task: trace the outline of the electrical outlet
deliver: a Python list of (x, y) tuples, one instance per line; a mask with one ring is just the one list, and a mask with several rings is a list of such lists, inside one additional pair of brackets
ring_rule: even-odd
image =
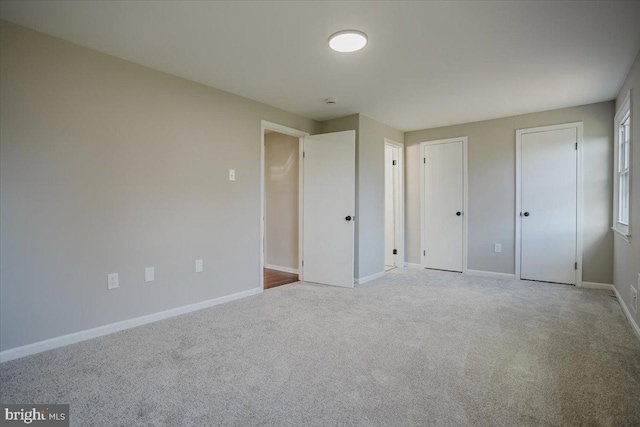
[(150, 282), (155, 280), (155, 274), (154, 267), (146, 267), (144, 271), (145, 273), (145, 282)]
[(501, 244), (499, 243), (495, 243), (494, 246), (494, 252), (497, 253), (501, 253)]
[(108, 289), (114, 289), (119, 287), (119, 278), (118, 273), (107, 274)]
[(637, 313), (638, 292), (633, 286), (630, 286), (631, 303), (631, 307), (635, 314), (636, 313)]
[(235, 173), (235, 169), (229, 169), (229, 181), (235, 181), (236, 179)]
[(195, 271), (196, 273), (200, 273), (203, 272), (203, 260), (201, 259), (197, 259), (199, 260), (195, 260)]

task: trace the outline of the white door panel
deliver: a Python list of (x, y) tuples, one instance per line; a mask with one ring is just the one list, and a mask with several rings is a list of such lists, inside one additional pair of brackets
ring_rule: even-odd
[(577, 260), (577, 175), (576, 127), (522, 134), (521, 141), (521, 270), (520, 278), (525, 279), (572, 284), (576, 284), (575, 264)]
[(424, 145), (424, 184), (424, 204), (423, 208), (424, 216), (423, 267), (430, 268), (463, 272), (464, 224), (464, 151), (463, 140), (439, 144)]
[(355, 177), (355, 131), (346, 131), (333, 133), (309, 136), (304, 138), (304, 148), (303, 237), (304, 256), (303, 275), (304, 281), (347, 287), (353, 287), (354, 251)]

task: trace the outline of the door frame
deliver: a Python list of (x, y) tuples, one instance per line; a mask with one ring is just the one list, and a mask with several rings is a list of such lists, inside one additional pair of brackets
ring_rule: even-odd
[[(399, 179), (396, 183), (394, 190), (396, 196), (396, 215), (394, 223), (396, 242), (398, 252), (396, 256), (396, 268), (404, 267), (405, 263), (405, 232), (404, 209), (405, 204), (404, 191), (404, 145), (388, 138), (384, 138), (384, 147), (389, 146), (398, 150), (398, 175)], [(383, 270), (385, 269), (384, 260), (383, 261)], [(386, 235), (385, 240), (384, 244), (386, 245)]]
[(260, 233), (259, 237), (260, 255), (260, 288), (264, 291), (265, 241), (265, 215), (266, 211), (265, 200), (265, 130), (269, 130), (299, 138), (299, 163), (298, 176), (299, 180), (298, 197), (298, 269), (299, 280), (303, 281), (303, 267), (302, 263), (303, 257), (303, 182), (304, 163), (303, 161), (304, 149), (304, 139), (309, 133), (268, 121), (261, 120), (261, 133), (260, 138), (261, 142), (260, 163)]
[(516, 187), (515, 196), (516, 200), (514, 216), (515, 220), (515, 275), (517, 280), (521, 279), (521, 226), (522, 218), (519, 216), (522, 208), (521, 192), (522, 178), (522, 135), (532, 133), (536, 133), (564, 129), (576, 129), (577, 148), (576, 169), (576, 197), (576, 260), (578, 267), (575, 271), (575, 277), (576, 287), (582, 287), (583, 247), (583, 122), (572, 122), (568, 123), (529, 128), (521, 129), (516, 130), (516, 137), (515, 141), (516, 155), (515, 159), (516, 165)]
[[(463, 142), (463, 237), (462, 273), (466, 275), (468, 268), (467, 269), (468, 239), (468, 136), (462, 136), (460, 137), (450, 138), (437, 140), (427, 141), (420, 143), (420, 157), (425, 158), (425, 150), (427, 146), (459, 142)], [(421, 222), (420, 245), (422, 254), (420, 260), (420, 264), (423, 269), (426, 268), (425, 263), (425, 249), (424, 244), (426, 236), (425, 212), (424, 204), (425, 202), (425, 189), (424, 185), (425, 171), (424, 159), (420, 167), (420, 206)]]

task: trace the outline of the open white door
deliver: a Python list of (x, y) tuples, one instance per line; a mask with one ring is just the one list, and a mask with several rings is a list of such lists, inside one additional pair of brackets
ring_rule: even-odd
[(348, 131), (308, 136), (304, 138), (303, 227), (303, 281), (346, 287), (354, 287), (354, 231), (355, 209), (355, 131)]

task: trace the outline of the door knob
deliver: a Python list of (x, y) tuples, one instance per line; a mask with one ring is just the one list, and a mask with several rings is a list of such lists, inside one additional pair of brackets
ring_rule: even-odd
[(459, 211), (457, 212), (456, 213), (457, 216), (461, 216), (463, 214)]
[(346, 216), (345, 219), (347, 221), (351, 221), (352, 217), (350, 216)]
[(526, 217), (530, 216), (530, 213), (528, 212), (524, 212), (524, 216)]

